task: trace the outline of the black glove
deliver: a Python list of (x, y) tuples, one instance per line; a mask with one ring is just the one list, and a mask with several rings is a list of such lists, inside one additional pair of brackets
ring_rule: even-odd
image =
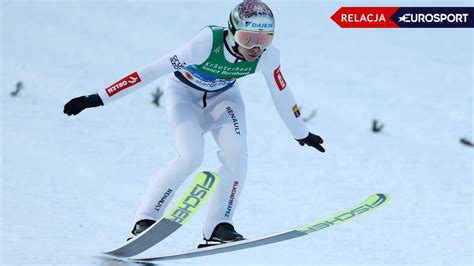
[(73, 115), (77, 115), (79, 113), (83, 110), (87, 108), (95, 107), (105, 105), (98, 94), (93, 94), (88, 96), (83, 96), (71, 99), (68, 103), (65, 104), (63, 112), (69, 116)]
[(325, 149), (320, 145), (323, 143), (323, 139), (321, 137), (310, 132), (309, 131), (309, 135), (306, 137), (302, 139), (297, 140), (301, 146), (304, 146), (304, 144), (315, 148), (319, 151), (321, 152), (325, 152)]

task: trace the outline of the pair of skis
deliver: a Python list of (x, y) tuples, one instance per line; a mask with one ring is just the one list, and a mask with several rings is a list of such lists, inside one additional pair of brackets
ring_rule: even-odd
[[(139, 235), (118, 248), (111, 251), (105, 252), (105, 254), (120, 257), (132, 257), (146, 250), (161, 241), (181, 227), (202, 205), (216, 187), (218, 182), (218, 177), (216, 173), (202, 172), (197, 175), (194, 182), (185, 194), (176, 204), (168, 214)], [(132, 258), (138, 261), (154, 261), (191, 258), (228, 252), (250, 248), (274, 243), (312, 234), (324, 229), (329, 228), (369, 212), (383, 205), (389, 201), (389, 196), (386, 194), (374, 194), (361, 203), (326, 219), (287, 231), (269, 235), (265, 237), (245, 240), (181, 252), (154, 257)]]

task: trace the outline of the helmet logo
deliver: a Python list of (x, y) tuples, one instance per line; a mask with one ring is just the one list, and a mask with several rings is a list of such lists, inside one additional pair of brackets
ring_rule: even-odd
[(249, 28), (256, 28), (271, 29), (273, 28), (273, 24), (269, 23), (257, 23), (250, 21), (246, 21), (245, 24), (246, 27)]

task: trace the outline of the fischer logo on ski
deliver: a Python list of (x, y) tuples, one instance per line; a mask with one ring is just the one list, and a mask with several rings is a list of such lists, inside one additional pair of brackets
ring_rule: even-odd
[(389, 201), (389, 196), (386, 194), (374, 194), (361, 203), (347, 210), (325, 219), (324, 220), (291, 230), (280, 233), (272, 234), (261, 238), (249, 239), (206, 247), (172, 254), (168, 254), (156, 257), (140, 258), (135, 258), (136, 261), (150, 261), (169, 260), (191, 258), (223, 253), (250, 248), (266, 245), (283, 241), (308, 235), (352, 219), (361, 215), (367, 213), (384, 205)]
[(118, 257), (129, 257), (134, 256), (148, 249), (166, 238), (181, 227), (200, 208), (213, 192), (217, 186), (219, 179), (217, 173), (201, 172), (197, 176), (187, 191), (171, 210), (167, 214), (167, 215), (156, 222), (142, 233), (128, 241), (121, 246), (113, 250), (103, 253)]
[(201, 202), (205, 201), (209, 196), (212, 188), (214, 188), (214, 184), (217, 180), (217, 176), (207, 172), (203, 172), (206, 176), (202, 182), (196, 182), (190, 190), (174, 209), (166, 216), (166, 219), (182, 224), (184, 224), (190, 217), (193, 212), (202, 205)]
[(388, 196), (383, 194), (377, 194), (378, 199), (372, 203), (368, 203), (354, 207), (353, 209), (350, 209), (335, 216), (329, 218), (322, 222), (319, 222), (313, 225), (305, 226), (297, 230), (303, 233), (308, 234), (313, 233), (320, 230), (343, 222), (365, 213), (379, 206), (388, 200)]

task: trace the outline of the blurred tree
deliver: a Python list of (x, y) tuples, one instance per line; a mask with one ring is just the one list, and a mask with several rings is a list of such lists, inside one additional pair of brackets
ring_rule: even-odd
[(474, 145), (471, 141), (466, 138), (461, 138), (460, 141), (461, 143), (467, 146), (474, 147)]
[(315, 108), (308, 117), (303, 118), (303, 120), (305, 123), (308, 122), (315, 117), (317, 111), (316, 110)]
[(11, 96), (13, 97), (17, 96), (19, 92), (23, 89), (23, 85), (21, 81), (19, 81), (18, 83), (17, 81), (16, 88), (15, 90), (11, 92)]
[[(313, 110), (309, 116), (305, 118), (303, 118), (303, 120), (305, 123), (308, 122), (315, 117), (317, 111), (318, 110), (314, 109)], [(301, 106), (298, 106), (299, 109), (301, 113), (303, 112), (302, 109), (303, 111), (303, 106), (299, 105)]]
[(160, 106), (159, 102), (161, 97), (163, 94), (163, 92), (159, 86), (158, 86), (155, 93), (152, 93), (153, 98), (152, 103), (156, 105), (157, 107), (161, 107)]
[(378, 133), (381, 132), (384, 126), (384, 124), (379, 124), (379, 121), (375, 119), (374, 119), (372, 123), (372, 130), (374, 133)]

